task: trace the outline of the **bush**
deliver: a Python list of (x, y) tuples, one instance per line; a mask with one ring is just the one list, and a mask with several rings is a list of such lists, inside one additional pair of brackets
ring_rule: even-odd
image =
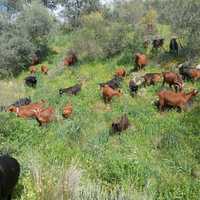
[(86, 14), (90, 14), (92, 12), (97, 11), (101, 8), (100, 1), (98, 0), (75, 0), (77, 1), (71, 0), (67, 0), (69, 1), (63, 1), (62, 3), (65, 8), (63, 12), (63, 16), (65, 17), (67, 22), (64, 26), (66, 26), (68, 30), (73, 30), (80, 26), (81, 22), (82, 15)]
[(14, 74), (16, 75), (17, 74), (27, 66), (30, 62), (35, 49), (33, 45), (28, 39), (26, 36), (20, 35), (13, 33), (9, 33), (9, 32), (1, 35), (0, 40), (0, 61), (1, 65), (0, 70), (0, 75), (3, 76)]
[(48, 38), (51, 34), (54, 26), (53, 17), (50, 16), (47, 9), (46, 9), (40, 5), (36, 4), (32, 4), (27, 6), (21, 11), (16, 20), (8, 21), (5, 16), (2, 15), (0, 18), (0, 26), (1, 24), (0, 33), (0, 76), (7, 76), (12, 74), (16, 75), (31, 64), (31, 60), (33, 55), (36, 50), (41, 50), (42, 55), (46, 55), (47, 51), (47, 46)]
[(3, 14), (1, 14), (0, 17), (0, 35), (5, 32), (10, 30), (12, 28), (12, 24), (10, 22), (9, 24), (8, 16)]
[(73, 46), (83, 58), (91, 59), (100, 58), (109, 58), (116, 55), (120, 53), (129, 46), (132, 46), (133, 36), (133, 32), (132, 27), (126, 24), (118, 22), (114, 22), (110, 21), (104, 17), (102, 13), (96, 12), (89, 15), (84, 16), (81, 23), (82, 27), (77, 33), (74, 38), (73, 42)]
[[(160, 16), (160, 21), (170, 24), (173, 29), (173, 31), (181, 37), (185, 41), (186, 45), (189, 49), (192, 49), (199, 52), (200, 48), (199, 47), (200, 29), (200, 25), (199, 20), (200, 14), (198, 11), (200, 8), (200, 2), (197, 0), (172, 0), (168, 1), (167, 0), (163, 1), (160, 1), (160, 8), (158, 8), (158, 9)], [(170, 11), (170, 16), (168, 13), (169, 9)]]
[(47, 45), (48, 38), (53, 29), (54, 25), (53, 21), (53, 17), (50, 16), (47, 9), (39, 4), (31, 4), (30, 6), (26, 6), (24, 10), (22, 11), (20, 15), (17, 19), (17, 25), (21, 31), (22, 32), (24, 32), (29, 38), (32, 43), (38, 47), (42, 46)]

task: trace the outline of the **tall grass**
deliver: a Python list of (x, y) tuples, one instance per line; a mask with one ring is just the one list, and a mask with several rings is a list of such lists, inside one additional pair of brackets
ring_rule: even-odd
[[(179, 113), (173, 110), (160, 114), (152, 102), (157, 98), (156, 93), (163, 89), (169, 89), (167, 85), (162, 89), (161, 82), (154, 86), (140, 89), (137, 96), (133, 98), (129, 95), (128, 83), (131, 77), (126, 77), (122, 85), (123, 95), (119, 98), (113, 98), (112, 103), (105, 105), (102, 99), (98, 83), (111, 79), (117, 67), (121, 67), (117, 62), (122, 58), (118, 57), (103, 62), (99, 61), (88, 63), (79, 63), (74, 67), (68, 68), (62, 66), (62, 60), (67, 47), (63, 42), (69, 40), (68, 36), (59, 37), (49, 46), (58, 50), (58, 54), (53, 54), (50, 63), (46, 62), (50, 70), (49, 75), (45, 76), (37, 72), (38, 84), (36, 90), (24, 86), (24, 79), (30, 72), (23, 72), (17, 79), (13, 79), (11, 83), (5, 81), (0, 86), (0, 102), (6, 105), (24, 96), (30, 96), (34, 102), (44, 99), (56, 110), (57, 120), (46, 127), (38, 127), (36, 120), (27, 120), (21, 119), (10, 113), (0, 113), (0, 151), (10, 153), (20, 161), (22, 168), (20, 179), (17, 189), (16, 200), (69, 200), (94, 200), (138, 200), (143, 199), (147, 200), (180, 199), (188, 200), (199, 199), (200, 189), (199, 178), (191, 175), (194, 167), (198, 175), (200, 158), (199, 154), (200, 150), (199, 97), (195, 98), (192, 107), (186, 112)], [(112, 122), (126, 112), (132, 126), (120, 135), (111, 136), (109, 133)], [(61, 98), (58, 93), (59, 88), (68, 87), (80, 81), (84, 81), (82, 90), (78, 95), (72, 97), (65, 95)], [(153, 60), (142, 74), (149, 72), (158, 72), (170, 69), (171, 64), (165, 68)], [(69, 119), (64, 120), (61, 115), (63, 107), (71, 101), (75, 111)], [(188, 91), (194, 88), (200, 89), (200, 82), (186, 82), (184, 90)], [(123, 66), (129, 71), (131, 65)], [(72, 160), (79, 160), (78, 164)], [(138, 75), (133, 73), (133, 77)]]

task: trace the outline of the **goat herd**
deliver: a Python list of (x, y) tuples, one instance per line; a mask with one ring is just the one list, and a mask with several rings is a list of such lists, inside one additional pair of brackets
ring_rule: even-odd
[[(179, 74), (174, 72), (152, 73), (148, 73), (141, 77), (143, 81), (140, 85), (134, 80), (130, 80), (129, 85), (130, 94), (134, 97), (137, 93), (140, 87), (143, 86), (155, 85), (163, 79), (163, 86), (166, 82), (171, 89), (173, 86), (175, 91), (171, 90), (163, 90), (158, 93), (159, 101), (155, 103), (161, 112), (167, 107), (178, 108), (183, 110), (192, 99), (195, 96), (199, 93), (195, 89), (187, 93), (183, 92), (184, 86), (184, 81), (189, 79), (193, 82), (200, 78), (200, 69), (197, 67), (192, 67), (185, 63), (178, 66), (179, 68)], [(16, 113), (17, 117), (28, 118), (35, 118), (39, 123), (39, 125), (47, 124), (55, 119), (55, 113), (54, 108), (50, 106), (46, 108), (44, 104), (48, 103), (44, 100), (34, 103), (31, 102), (31, 97), (20, 99), (6, 108), (6, 111)], [(20, 171), (19, 163), (13, 158), (7, 155), (0, 156), (0, 199), (11, 199), (12, 191), (18, 179)], [(122, 96), (123, 94), (119, 88), (124, 78), (129, 75), (124, 68), (118, 68), (114, 74), (114, 78), (104, 83), (99, 84), (103, 99), (105, 103), (109, 103), (114, 96)], [(121, 132), (129, 127), (129, 121), (127, 115), (124, 115), (116, 121), (112, 123), (112, 133)], [(62, 96), (63, 94), (72, 95), (77, 95), (81, 90), (83, 84), (77, 84), (71, 87), (59, 89), (59, 95)], [(148, 63), (146, 55), (139, 53), (135, 55), (135, 62), (136, 70), (140, 70), (146, 67)], [(33, 75), (38, 71), (36, 67), (32, 66), (29, 68), (32, 75), (25, 78), (25, 84), (31, 87), (36, 87), (37, 83), (37, 78)], [(63, 109), (62, 117), (69, 118), (73, 111), (73, 107), (71, 104), (67, 104)], [(68, 59), (64, 59), (64, 64), (69, 66), (74, 64), (78, 59), (73, 55)], [(48, 74), (48, 67), (42, 64), (41, 68), (41, 72), (46, 75)]]
[[(137, 93), (140, 87), (143, 86), (145, 87), (150, 85), (154, 85), (163, 80), (163, 85), (168, 84), (170, 88), (174, 88), (175, 91), (171, 90), (163, 90), (158, 93), (159, 101), (154, 103), (159, 109), (161, 113), (165, 108), (174, 107), (178, 108), (182, 110), (192, 101), (192, 97), (196, 96), (198, 93), (198, 91), (194, 89), (188, 93), (183, 92), (184, 85), (184, 81), (189, 79), (193, 82), (200, 78), (200, 69), (197, 67), (191, 67), (188, 63), (184, 63), (179, 65), (179, 73), (172, 72), (152, 73), (147, 73), (143, 76), (139, 77), (143, 80), (140, 84), (135, 80), (130, 80), (129, 84), (130, 94), (134, 97)], [(47, 108), (45, 107), (46, 101), (42, 100), (40, 102), (32, 103), (30, 98), (26, 98), (20, 99), (8, 107), (6, 110), (10, 112), (14, 112), (18, 117), (27, 118), (34, 118), (38, 121), (40, 126), (51, 122), (55, 120), (55, 112), (54, 108), (50, 106)], [(122, 93), (120, 89), (121, 83), (125, 77), (129, 75), (131, 72), (127, 73), (124, 68), (118, 68), (115, 73), (113, 78), (106, 82), (99, 84), (103, 99), (105, 103), (109, 103), (114, 96), (122, 97)], [(137, 53), (135, 56), (135, 66), (137, 71), (144, 69), (148, 64), (148, 60), (145, 54)], [(63, 94), (72, 95), (77, 95), (81, 90), (83, 84), (80, 83), (67, 88), (63, 88), (59, 89), (59, 95), (62, 96)], [(25, 85), (32, 87), (36, 87), (37, 81), (35, 74), (37, 70), (36, 66), (32, 66), (28, 69), (32, 75), (25, 78)], [(73, 111), (73, 107), (71, 104), (67, 104), (63, 109), (62, 117), (66, 118), (70, 117)], [(75, 54), (73, 54), (64, 60), (64, 64), (69, 66), (73, 65), (77, 62), (77, 58)], [(48, 67), (45, 65), (41, 65), (41, 72), (46, 75), (48, 74)], [(123, 115), (122, 119), (121, 121), (125, 120)], [(117, 131), (115, 127), (114, 132)]]
[[(163, 85), (168, 84), (170, 88), (174, 88), (175, 91), (171, 90), (163, 90), (158, 93), (159, 101), (155, 102), (155, 104), (159, 109), (161, 113), (166, 108), (178, 108), (182, 111), (192, 100), (192, 97), (196, 96), (199, 92), (195, 89), (187, 93), (183, 92), (184, 86), (184, 81), (189, 79), (193, 82), (200, 78), (200, 69), (197, 67), (191, 67), (188, 63), (184, 63), (179, 65), (179, 73), (172, 72), (152, 73), (147, 73), (143, 76), (139, 77), (143, 80), (139, 84), (135, 79), (130, 80), (129, 85), (130, 94), (134, 97), (137, 93), (140, 87), (143, 86), (145, 87), (150, 85), (154, 85), (163, 80)], [(14, 112), (18, 117), (27, 118), (34, 118), (38, 121), (40, 126), (47, 124), (55, 120), (55, 112), (54, 108), (50, 106), (46, 108), (45, 104), (48, 102), (41, 100), (40, 102), (32, 103), (30, 97), (28, 98), (20, 99), (6, 109), (9, 112)], [(131, 70), (128, 74), (124, 68), (118, 68), (115, 73), (113, 78), (106, 82), (99, 84), (103, 99), (105, 103), (111, 102), (112, 98), (115, 96), (119, 97), (123, 95), (120, 89), (121, 83), (125, 77), (126, 77), (132, 72)], [(145, 54), (137, 53), (135, 56), (135, 69), (138, 71), (144, 69), (148, 64), (148, 60)], [(59, 89), (59, 94), (61, 97), (64, 93), (71, 96), (76, 95), (81, 91), (82, 84), (80, 83), (67, 88), (63, 88)], [(37, 70), (36, 66), (32, 66), (28, 69), (32, 75), (25, 78), (25, 85), (32, 87), (36, 87), (37, 81), (35, 74)], [(118, 123), (118, 127), (116, 124), (112, 126), (113, 132), (120, 132), (128, 127), (128, 121), (127, 116), (122, 116)], [(73, 107), (71, 104), (67, 104), (63, 109), (62, 117), (66, 118), (70, 117), (73, 112)], [(64, 65), (70, 66), (75, 64), (77, 62), (77, 58), (74, 53), (67, 58), (64, 59)], [(41, 73), (48, 75), (48, 67), (45, 65), (41, 65)]]

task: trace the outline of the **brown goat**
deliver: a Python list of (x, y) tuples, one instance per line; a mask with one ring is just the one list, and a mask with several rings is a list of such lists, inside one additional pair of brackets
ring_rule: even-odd
[(36, 73), (37, 70), (35, 66), (30, 66), (29, 69), (30, 73), (32, 74)]
[(125, 77), (126, 76), (126, 72), (125, 69), (121, 68), (118, 68), (115, 73), (115, 76), (120, 77)]
[(163, 87), (165, 83), (169, 83), (170, 89), (173, 85), (177, 93), (178, 89), (180, 91), (182, 91), (184, 84), (182, 79), (181, 76), (174, 72), (165, 72), (161, 73), (163, 74)]
[(161, 74), (159, 73), (148, 73), (143, 76), (144, 80), (144, 86), (149, 85), (155, 85), (155, 83), (159, 82), (161, 79)]
[(166, 106), (171, 106), (180, 108), (182, 111), (185, 106), (192, 98), (192, 97), (197, 95), (198, 93), (198, 91), (196, 90), (194, 90), (188, 93), (184, 93), (182, 92), (176, 93), (172, 91), (162, 91), (158, 93), (159, 99), (159, 107), (160, 111), (163, 111), (163, 108)]
[(46, 65), (42, 65), (41, 68), (41, 72), (46, 75), (48, 74), (48, 67)]
[(112, 123), (112, 132), (114, 133), (121, 132), (127, 129), (128, 129), (129, 125), (130, 125), (127, 115), (123, 115), (122, 117), (115, 122)]
[(138, 53), (135, 55), (135, 62), (137, 70), (140, 70), (144, 68), (148, 63), (148, 61), (146, 55)]
[(200, 70), (198, 69), (191, 69), (191, 76), (193, 80), (197, 80), (200, 79)]
[(73, 108), (71, 104), (69, 104), (65, 106), (63, 110), (63, 114), (62, 114), (64, 118), (68, 118), (72, 113), (73, 112)]
[(102, 92), (103, 98), (105, 103), (110, 102), (114, 96), (121, 96), (122, 95), (120, 91), (118, 90), (119, 91), (114, 90), (110, 87), (107, 85), (105, 85), (102, 90)]
[(53, 108), (52, 107), (48, 107), (48, 108), (42, 110), (36, 111), (36, 119), (38, 122), (40, 127), (41, 126), (44, 124), (47, 124), (51, 122), (55, 119), (55, 112)]
[(30, 118), (35, 117), (35, 113), (40, 111), (41, 110), (42, 110), (44, 103), (45, 102), (41, 102), (37, 103), (32, 103), (28, 105), (18, 107), (12, 106), (8, 108), (8, 112), (12, 112), (17, 113), (15, 114), (19, 117), (26, 118)]
[(77, 57), (75, 53), (70, 53), (70, 55), (69, 56), (64, 58), (64, 65), (71, 66), (73, 65), (78, 61)]

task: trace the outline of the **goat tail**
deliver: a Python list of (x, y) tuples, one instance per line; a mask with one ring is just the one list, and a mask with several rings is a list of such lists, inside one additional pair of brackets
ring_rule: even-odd
[(185, 85), (177, 81), (175, 81), (175, 83), (180, 89)]

